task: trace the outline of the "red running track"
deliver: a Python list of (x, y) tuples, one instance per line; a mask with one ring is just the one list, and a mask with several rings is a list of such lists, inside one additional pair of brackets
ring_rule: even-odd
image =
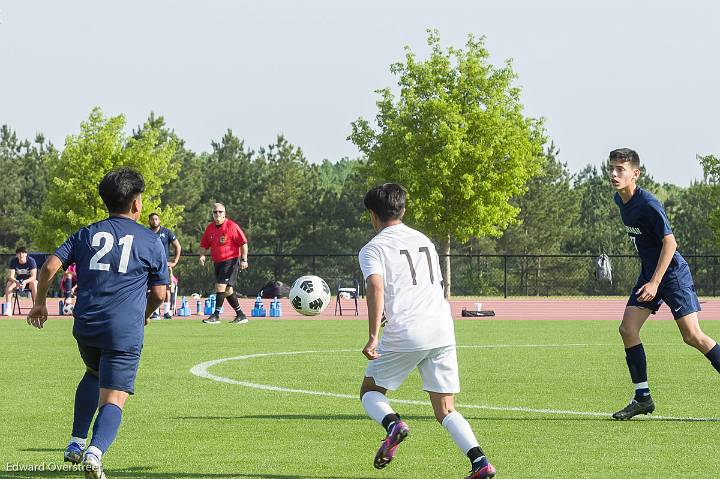
[[(476, 300), (450, 300), (453, 317), (457, 319), (486, 320), (621, 320), (627, 299), (524, 299), (480, 298)], [(367, 307), (364, 298), (358, 301), (358, 316), (354, 316), (354, 302), (350, 300), (342, 300), (343, 308), (343, 316), (334, 316), (335, 299), (321, 315), (312, 317), (304, 316), (294, 311), (286, 297), (281, 300), (283, 315), (281, 319), (367, 319)], [(713, 298), (705, 300), (701, 299), (702, 312), (700, 314), (700, 320), (720, 320), (720, 299)], [(495, 317), (475, 318), (461, 318), (461, 312), (463, 308), (474, 310), (476, 302), (483, 302), (482, 309), (495, 311)], [(244, 312), (249, 315), (256, 300), (247, 298), (239, 300)], [(672, 320), (671, 312), (664, 304), (654, 319)], [(48, 306), (50, 315), (57, 316), (59, 299), (49, 299)], [(17, 318), (25, 318), (31, 303), (28, 298), (23, 298), (21, 302), (23, 314), (13, 316)], [(196, 306), (195, 301), (190, 301), (192, 315), (184, 318), (176, 317), (176, 319), (200, 319), (207, 316), (195, 314)], [(233, 318), (232, 310), (226, 304), (222, 318)], [(265, 308), (269, 310), (269, 300), (264, 300)]]

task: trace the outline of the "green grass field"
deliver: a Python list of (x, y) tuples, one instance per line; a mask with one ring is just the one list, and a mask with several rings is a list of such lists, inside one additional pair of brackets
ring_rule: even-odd
[[(356, 395), (366, 362), (360, 351), (366, 340), (366, 321), (302, 321), (262, 320), (239, 326), (224, 324), (208, 326), (196, 321), (156, 322), (148, 327), (135, 396), (128, 401), (119, 436), (104, 458), (108, 478), (273, 478), (463, 478), (469, 465), (443, 428), (435, 422), (429, 405), (399, 403), (395, 406), (411, 427), (411, 436), (401, 446), (395, 461), (382, 471), (372, 468), (372, 459), (384, 431), (364, 414)], [(498, 478), (616, 478), (715, 477), (720, 469), (718, 421), (691, 421), (686, 418), (720, 418), (720, 378), (703, 356), (683, 344), (671, 320), (647, 323), (644, 338), (648, 354), (650, 380), (660, 419), (610, 420), (609, 413), (623, 406), (630, 396), (629, 379), (615, 321), (457, 321), (456, 328), (463, 391), (457, 397), (458, 409), (466, 416), (498, 472)], [(83, 370), (67, 320), (50, 320), (43, 330), (33, 330), (22, 321), (0, 321), (0, 385), (0, 477), (81, 478), (79, 471), (48, 471), (62, 463), (62, 453), (70, 433), (74, 390)], [(317, 352), (289, 355), (268, 355), (224, 362), (208, 368), (209, 373), (236, 381), (335, 394), (326, 396), (280, 390), (265, 390), (198, 377), (190, 373), (192, 367), (206, 361), (246, 354), (313, 351)], [(391, 399), (427, 401), (416, 372)], [(702, 323), (707, 334), (720, 338), (720, 321)], [(12, 468), (45, 464), (46, 472), (21, 472)], [(584, 415), (551, 411), (570, 411), (608, 414)]]

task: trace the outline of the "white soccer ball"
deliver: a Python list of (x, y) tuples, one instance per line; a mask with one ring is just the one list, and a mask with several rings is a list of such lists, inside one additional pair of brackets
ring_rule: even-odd
[(70, 303), (63, 303), (63, 315), (72, 315), (74, 308), (74, 304)]
[(320, 314), (329, 305), (331, 296), (329, 287), (323, 279), (317, 276), (309, 275), (298, 278), (293, 284), (290, 290), (289, 298), (294, 309), (300, 313), (307, 316), (312, 316)]

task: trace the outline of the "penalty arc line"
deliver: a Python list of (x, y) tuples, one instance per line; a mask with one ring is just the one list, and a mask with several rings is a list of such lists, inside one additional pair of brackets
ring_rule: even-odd
[[(289, 356), (307, 354), (347, 353), (358, 353), (356, 349), (344, 349), (342, 350), (314, 350), (258, 353), (218, 359), (199, 363), (190, 369), (191, 374), (201, 378), (223, 383), (237, 385), (254, 389), (276, 392), (319, 396), (342, 399), (358, 399), (356, 395), (284, 387), (241, 381), (212, 374), (207, 370), (212, 367), (230, 361), (236, 361), (273, 356)], [(609, 417), (611, 413), (538, 408), (468, 404), (457, 404), (457, 408), (475, 409), (504, 412), (518, 412), (538, 414), (565, 415), (591, 417)], [(482, 349), (505, 348), (575, 347), (608, 346), (615, 346), (607, 344), (590, 344), (576, 343), (574, 344), (516, 344), (465, 346), (458, 346), (458, 348), (475, 348)], [(642, 420), (704, 422), (720, 422), (720, 418), (682, 417), (656, 415)], [(390, 398), (390, 402), (412, 405), (431, 406), (429, 401), (399, 399)]]

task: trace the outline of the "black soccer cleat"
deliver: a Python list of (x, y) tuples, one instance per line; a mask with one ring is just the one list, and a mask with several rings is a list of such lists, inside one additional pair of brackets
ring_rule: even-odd
[(248, 323), (248, 319), (244, 313), (238, 313), (235, 318), (235, 319), (229, 322), (232, 324), (244, 324)]
[(209, 324), (220, 324), (219, 316), (213, 313), (207, 318), (203, 320), (202, 319), (202, 323)]
[(654, 412), (655, 406), (652, 398), (648, 397), (646, 400), (638, 401), (634, 399), (625, 407), (619, 411), (615, 412), (612, 417), (617, 420), (628, 420), (637, 415), (642, 414), (650, 414)]

